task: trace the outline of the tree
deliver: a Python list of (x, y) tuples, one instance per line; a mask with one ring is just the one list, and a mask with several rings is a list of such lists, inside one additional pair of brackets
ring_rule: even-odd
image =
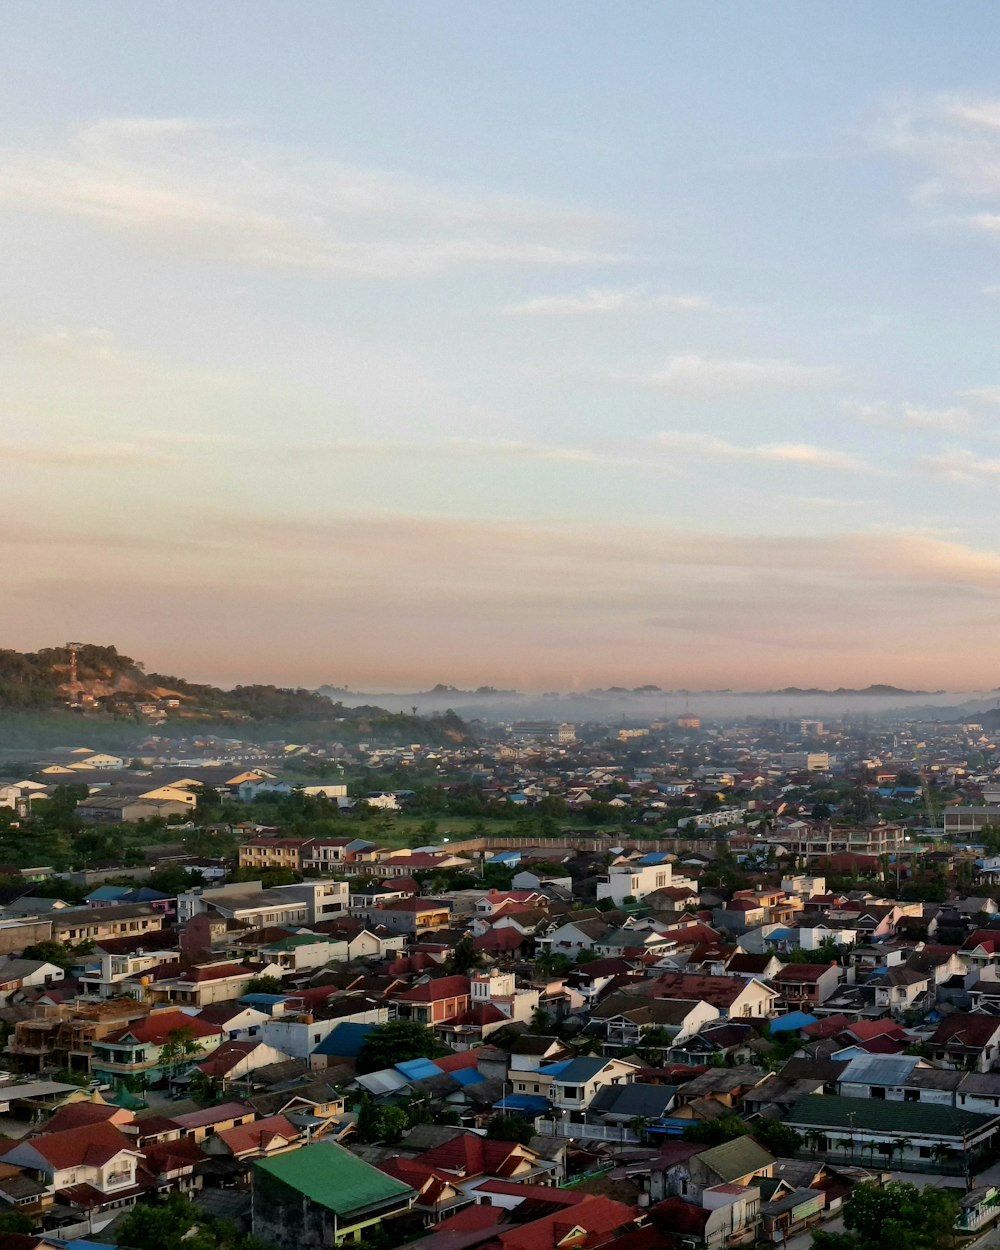
[(263, 1250), (261, 1243), (239, 1232), (232, 1223), (202, 1212), (181, 1194), (173, 1192), (165, 1200), (147, 1203), (141, 1202), (134, 1206), (116, 1231), (116, 1240), (133, 1250)]
[(797, 1131), (780, 1121), (772, 1120), (761, 1120), (752, 1125), (752, 1135), (764, 1148), (777, 1157), (794, 1158), (802, 1147), (804, 1139)]
[(27, 947), (23, 952), (23, 958), (48, 962), (68, 971), (72, 961), (70, 949), (62, 943), (54, 940), (47, 939)]
[(11, 1211), (0, 1215), (0, 1234), (16, 1233), (21, 1234), (30, 1234), (32, 1230), (32, 1221), (21, 1212)]
[(948, 1242), (959, 1210), (958, 1200), (951, 1191), (929, 1187), (921, 1189), (911, 1183), (893, 1182), (882, 1187), (866, 1182), (856, 1187), (844, 1209), (844, 1226), (853, 1233), (859, 1250), (875, 1250), (886, 1245), (905, 1245), (921, 1250), (937, 1250)]
[(432, 1032), (424, 1026), (413, 1021), (397, 1020), (373, 1028), (366, 1038), (357, 1058), (356, 1067), (359, 1074), (378, 1071), (404, 1061), (420, 1058), (434, 1058), (450, 1053), (435, 1038)]
[(192, 1061), (202, 1055), (202, 1049), (199, 1045), (191, 1028), (184, 1026), (168, 1033), (167, 1040), (161, 1048), (158, 1059), (158, 1065), (165, 1074)]
[(403, 1134), (410, 1126), (410, 1118), (404, 1108), (393, 1106), (379, 1106), (371, 1097), (366, 1095), (360, 1104), (357, 1122), (357, 1131), (359, 1139), (364, 1143), (373, 1143), (377, 1142), (393, 1144), (399, 1141)]
[(453, 975), (466, 975), (471, 971), (479, 967), (482, 961), (482, 954), (476, 949), (472, 936), (466, 933), (453, 948), (445, 963), (446, 972)]
[(552, 1020), (551, 1014), (539, 1005), (534, 1008), (531, 1015), (530, 1024), (533, 1031), (544, 1034), (546, 1030), (550, 1027)]
[(280, 978), (270, 975), (252, 978), (246, 985), (245, 993), (274, 994), (279, 994), (283, 992)]
[(718, 1145), (749, 1133), (749, 1128), (739, 1116), (728, 1114), (714, 1120), (695, 1122), (684, 1130), (683, 1137), (684, 1141), (713, 1146)]
[(492, 1116), (487, 1125), (486, 1138), (493, 1140), (516, 1142), (528, 1146), (535, 1134), (534, 1126), (530, 1120), (518, 1115), (498, 1113)]

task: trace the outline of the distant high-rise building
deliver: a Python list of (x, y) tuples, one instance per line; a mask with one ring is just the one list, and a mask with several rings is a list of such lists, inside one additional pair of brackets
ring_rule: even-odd
[(677, 718), (677, 724), (678, 728), (684, 730), (700, 730), (702, 722), (700, 717), (690, 713), (686, 712)]

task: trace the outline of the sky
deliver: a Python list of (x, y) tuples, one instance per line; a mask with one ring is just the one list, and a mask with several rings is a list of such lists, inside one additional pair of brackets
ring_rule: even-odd
[(894, 685), (962, 690), (995, 687), (1000, 596), (1000, 13), (994, 1), (837, 0), (538, 2), (174, 0), (170, 5), (13, 0), (0, 43), (0, 644), (29, 650), (73, 640), (111, 643), (157, 670), (200, 680), (411, 689), (439, 682), (543, 690), (654, 683), (670, 688)]

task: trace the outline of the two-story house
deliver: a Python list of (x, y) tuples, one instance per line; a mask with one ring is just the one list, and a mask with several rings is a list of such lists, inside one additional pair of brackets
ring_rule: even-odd
[(140, 1078), (148, 1085), (153, 1085), (204, 1057), (222, 1041), (223, 1031), (221, 1027), (180, 1012), (167, 1010), (156, 1012), (94, 1040), (91, 1070), (96, 1079), (118, 1087), (128, 1078)]
[(142, 1156), (131, 1139), (109, 1122), (99, 1122), (82, 1127), (43, 1135), (21, 1141), (1, 1155), (2, 1162), (19, 1166), (61, 1200), (71, 1204), (86, 1193), (88, 1207), (98, 1210), (110, 1220), (115, 1209), (133, 1204), (139, 1191), (136, 1186), (136, 1172)]
[(617, 1059), (602, 1057), (581, 1057), (539, 1068), (539, 1075), (551, 1077), (550, 1096), (554, 1109), (563, 1114), (582, 1116), (587, 1110), (599, 1090), (608, 1086), (623, 1085), (633, 1081), (638, 1070), (636, 1065)]
[(791, 1010), (799, 1009), (807, 1011), (821, 1004), (834, 994), (845, 971), (836, 963), (825, 965), (795, 963), (784, 966), (772, 979), (771, 984), (779, 996), (779, 1005)]

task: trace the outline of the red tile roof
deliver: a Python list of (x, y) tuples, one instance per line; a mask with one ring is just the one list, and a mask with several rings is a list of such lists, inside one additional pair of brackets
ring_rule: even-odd
[(227, 1146), (234, 1156), (238, 1156), (265, 1150), (283, 1142), (292, 1142), (300, 1136), (300, 1130), (283, 1115), (277, 1115), (219, 1132), (216, 1136)]
[(470, 983), (467, 977), (459, 975), (453, 975), (429, 981), (405, 991), (391, 995), (393, 999), (405, 1002), (430, 1002), (470, 995)]
[(170, 1034), (182, 1030), (189, 1030), (194, 1037), (222, 1036), (223, 1031), (220, 1027), (213, 1025), (180, 1011), (168, 1011), (152, 1014), (127, 1026), (113, 1031), (100, 1040), (104, 1042), (118, 1042), (127, 1037), (133, 1037), (138, 1042), (162, 1045), (169, 1039)]
[(120, 1125), (135, 1119), (132, 1113), (113, 1105), (88, 1101), (69, 1104), (59, 1109), (45, 1125), (43, 1131), (47, 1134), (83, 1128), (92, 1124), (108, 1122), (116, 1119)]
[(472, 1134), (457, 1137), (425, 1153), (422, 1157), (423, 1162), (429, 1166), (469, 1177), (484, 1175), (510, 1176), (515, 1174), (522, 1162), (534, 1163), (534, 1154), (516, 1143), (488, 1140)]
[[(39, 1136), (23, 1144), (28, 1145), (49, 1162), (54, 1169), (60, 1170), (82, 1165), (101, 1166), (123, 1151), (137, 1153), (134, 1143), (110, 1123), (106, 1122)], [(10, 1147), (6, 1154), (19, 1147)]]

